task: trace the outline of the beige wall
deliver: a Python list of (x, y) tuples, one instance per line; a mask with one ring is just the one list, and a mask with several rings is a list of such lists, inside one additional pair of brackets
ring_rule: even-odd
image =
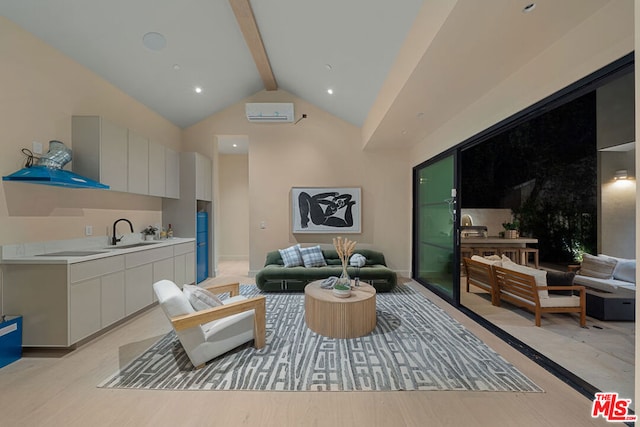
[[(20, 151), (22, 147), (31, 149), (32, 141), (42, 142), (46, 150), (49, 140), (59, 140), (71, 147), (71, 115), (101, 115), (113, 122), (142, 134), (157, 142), (179, 151), (181, 134), (179, 129), (105, 81), (5, 18), (0, 16), (0, 94), (0, 127), (2, 134), (0, 141), (0, 175), (7, 175), (21, 168), (25, 159)], [(105, 235), (115, 218), (126, 217), (132, 220), (137, 232), (149, 224), (161, 223), (161, 199), (100, 190), (65, 189), (31, 184), (3, 182), (0, 186), (0, 245), (5, 244), (84, 237), (84, 225), (93, 225), (94, 236)]]
[[(362, 152), (360, 129), (325, 112), (284, 91), (270, 92), (263, 91), (185, 130), (183, 141), (186, 149), (212, 155), (216, 135), (248, 134), (249, 142), (249, 210), (250, 270), (253, 274), (263, 266), (266, 252), (298, 243), (309, 245), (317, 243), (330, 244), (333, 235), (319, 235), (291, 234), (291, 222), (290, 189), (296, 186), (358, 186), (362, 188), (363, 213), (361, 234), (348, 236), (362, 247), (369, 247), (383, 251), (391, 268), (407, 274), (410, 263), (410, 219), (411, 173), (407, 151)], [(253, 124), (245, 119), (244, 102), (268, 102), (294, 102), (297, 118), (304, 112), (309, 116), (296, 124)], [(225, 224), (218, 224), (219, 229), (225, 228)], [(261, 221), (267, 226), (260, 229)]]
[(219, 202), (219, 223), (223, 225), (218, 231), (218, 252), (220, 260), (249, 260), (249, 184), (248, 155), (218, 155)]

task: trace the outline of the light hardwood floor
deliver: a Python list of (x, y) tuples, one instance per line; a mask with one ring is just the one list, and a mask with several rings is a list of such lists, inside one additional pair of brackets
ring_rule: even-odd
[[(156, 391), (99, 389), (96, 385), (134, 358), (169, 331), (169, 325), (159, 307), (154, 307), (117, 328), (62, 357), (26, 357), (0, 370), (0, 425), (7, 426), (299, 426), (551, 426), (587, 426), (610, 425), (601, 418), (592, 420), (590, 401), (420, 286), (414, 283), (415, 288), (429, 297), (545, 390), (541, 393), (448, 392), (304, 392)], [(211, 281), (239, 280), (243, 283), (253, 283), (246, 275), (246, 267), (220, 265), (220, 276)]]

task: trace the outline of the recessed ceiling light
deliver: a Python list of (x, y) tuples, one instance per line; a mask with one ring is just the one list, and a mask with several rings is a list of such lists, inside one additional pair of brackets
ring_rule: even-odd
[(535, 3), (531, 3), (529, 4), (523, 8), (522, 12), (524, 13), (528, 13), (534, 10), (536, 6), (536, 4)]
[(334, 89), (329, 89), (328, 88), (327, 93), (331, 95), (334, 93), (333, 90)]
[(163, 50), (166, 46), (166, 41), (165, 37), (161, 34), (156, 32), (149, 32), (143, 35), (143, 45), (151, 50), (158, 51)]
[(201, 87), (197, 86), (194, 89), (196, 93), (202, 93), (203, 89)]
[(172, 67), (173, 69), (177, 71), (177, 70), (181, 70), (179, 69), (181, 68), (179, 64), (174, 64)]
[(235, 148), (237, 148), (238, 145), (235, 143), (231, 145)]

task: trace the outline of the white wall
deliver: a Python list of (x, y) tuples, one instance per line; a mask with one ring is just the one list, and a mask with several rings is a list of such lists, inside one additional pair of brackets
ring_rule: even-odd
[(219, 223), (222, 224), (219, 233), (218, 248), (219, 260), (249, 260), (249, 184), (248, 155), (218, 155), (219, 202)]

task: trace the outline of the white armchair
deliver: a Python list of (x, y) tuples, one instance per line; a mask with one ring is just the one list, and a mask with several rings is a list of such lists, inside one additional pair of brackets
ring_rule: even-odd
[(262, 348), (265, 344), (265, 319), (266, 313), (264, 296), (249, 298), (239, 295), (239, 284), (217, 285), (204, 288), (214, 293), (230, 292), (230, 298), (223, 300), (223, 305), (199, 311), (195, 310), (187, 298), (176, 284), (168, 280), (162, 280), (153, 284), (154, 291), (163, 310), (169, 319), (181, 343), (191, 362), (197, 369), (203, 367), (206, 362), (240, 345), (253, 339), (255, 348)]

